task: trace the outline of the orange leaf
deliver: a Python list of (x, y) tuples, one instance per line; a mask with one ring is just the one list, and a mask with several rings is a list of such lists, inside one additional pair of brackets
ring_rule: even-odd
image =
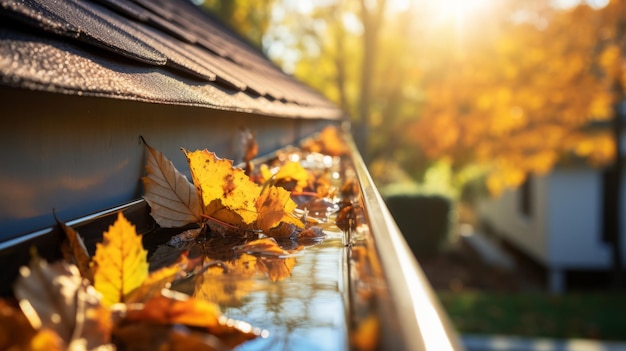
[(259, 254), (263, 255), (280, 256), (288, 256), (299, 250), (290, 251), (282, 249), (274, 238), (262, 238), (260, 239), (254, 240), (245, 244), (234, 247), (233, 249), (236, 253)]
[(141, 236), (137, 235), (134, 226), (120, 212), (116, 221), (103, 236), (103, 242), (96, 245), (96, 251), (92, 262), (94, 269), (94, 286), (103, 296), (103, 303), (108, 306), (124, 301), (126, 296), (141, 285), (147, 277), (149, 266), (147, 260), (147, 251), (143, 248)]
[(151, 322), (159, 324), (179, 324), (210, 329), (218, 326), (221, 313), (218, 305), (201, 300), (190, 298), (183, 294), (171, 292), (171, 297), (159, 294), (148, 300), (141, 309), (131, 309), (127, 311), (126, 320), (134, 322)]
[(190, 223), (200, 223), (202, 220), (202, 207), (194, 185), (188, 181), (186, 177), (177, 170), (171, 161), (170, 161), (160, 152), (146, 144), (148, 152), (146, 168), (147, 174), (142, 180), (144, 184), (145, 190), (144, 198), (150, 206), (151, 210), (151, 215), (160, 226), (165, 227), (180, 227)]

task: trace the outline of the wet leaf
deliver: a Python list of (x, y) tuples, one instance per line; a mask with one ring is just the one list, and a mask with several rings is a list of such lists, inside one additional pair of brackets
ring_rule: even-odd
[(254, 255), (242, 254), (235, 259), (223, 262), (223, 266), (210, 266), (196, 281), (194, 292), (194, 298), (216, 303), (235, 304), (241, 303), (241, 300), (253, 290), (255, 284), (253, 278), (257, 273), (257, 259)]
[(125, 320), (133, 322), (148, 322), (165, 325), (180, 324), (208, 329), (216, 327), (219, 323), (219, 319), (221, 313), (218, 305), (197, 299), (189, 298), (185, 295), (178, 293), (171, 292), (172, 296), (165, 296), (161, 294), (155, 295), (146, 302), (139, 309), (131, 308), (127, 311)]
[(141, 236), (137, 235), (134, 226), (120, 212), (116, 221), (103, 236), (103, 242), (96, 245), (96, 251), (92, 263), (94, 270), (94, 286), (103, 296), (103, 303), (108, 306), (124, 301), (126, 296), (142, 284), (148, 275), (147, 251), (143, 248)]
[(288, 161), (278, 168), (274, 174), (267, 165), (263, 164), (260, 168), (261, 174), (265, 182), (269, 182), (278, 186), (282, 186), (282, 184), (295, 183), (287, 189), (297, 192), (302, 192), (308, 185), (310, 173), (298, 162), (292, 161)]
[(288, 256), (300, 250), (286, 250), (282, 249), (274, 238), (262, 238), (255, 240), (251, 241), (245, 244), (234, 247), (233, 250), (237, 253), (258, 254), (262, 255), (281, 256)]
[(257, 221), (257, 227), (265, 232), (269, 232), (271, 228), (275, 227), (282, 222), (289, 223), (301, 228), (305, 226), (304, 225), (301, 220), (295, 217), (293, 213), (297, 206), (297, 204), (292, 200), (288, 191), (279, 187), (270, 186), (260, 195), (256, 201), (256, 205), (258, 209), (259, 217)]
[(175, 329), (167, 325), (156, 325), (152, 323), (126, 323), (116, 327), (113, 333), (117, 345), (120, 349), (138, 351), (149, 351), (158, 350), (179, 351), (194, 350), (203, 351), (224, 350), (226, 348), (217, 337), (202, 333), (194, 332), (180, 328)]
[(309, 151), (318, 152), (332, 156), (339, 156), (347, 154), (349, 151), (342, 137), (338, 128), (334, 126), (326, 126), (315, 139), (304, 144), (303, 148)]
[(250, 180), (243, 170), (237, 168), (233, 168), (231, 160), (218, 158), (214, 153), (205, 150), (190, 152), (183, 150), (188, 160), (194, 182), (200, 194), (204, 208), (204, 214), (233, 225), (250, 224), (256, 221), (258, 216), (255, 201), (258, 197), (261, 190), (259, 186)]
[(126, 321), (135, 322), (145, 322), (166, 325), (173, 325), (180, 324), (191, 327), (203, 329), (207, 332), (218, 337), (223, 344), (232, 348), (245, 341), (253, 339), (261, 335), (260, 330), (252, 328), (248, 323), (229, 319), (222, 315), (218, 305), (202, 300), (191, 298), (186, 295), (165, 290), (164, 291), (168, 296), (161, 295), (153, 297), (140, 309), (131, 309), (127, 311)]
[(161, 227), (180, 227), (192, 223), (200, 223), (202, 220), (202, 208), (199, 197), (193, 184), (188, 181), (186, 177), (177, 170), (171, 161), (166, 158), (162, 153), (146, 144), (147, 151), (148, 149), (146, 167), (147, 175), (141, 178), (144, 184), (145, 190), (144, 198), (150, 206), (151, 210), (151, 215)]
[(258, 271), (266, 275), (272, 282), (280, 281), (291, 276), (291, 273), (294, 267), (297, 262), (296, 257), (259, 257), (257, 261), (257, 267)]
[(363, 351), (375, 350), (379, 348), (379, 342), (380, 334), (379, 336), (380, 323), (378, 317), (374, 315), (369, 315), (357, 325), (356, 330), (352, 333), (350, 342), (352, 347), (356, 350)]
[(156, 294), (160, 293), (163, 288), (169, 288), (170, 284), (175, 280), (180, 279), (186, 276), (186, 271), (189, 261), (186, 254), (184, 253), (179, 256), (178, 261), (170, 265), (151, 272), (143, 282), (140, 287), (134, 290), (126, 296), (125, 301), (127, 303), (144, 302)]

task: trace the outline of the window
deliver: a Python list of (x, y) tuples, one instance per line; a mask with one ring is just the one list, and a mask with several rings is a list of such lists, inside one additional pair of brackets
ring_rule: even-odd
[(521, 214), (527, 217), (531, 217), (533, 212), (532, 205), (533, 195), (532, 197), (533, 183), (533, 179), (532, 175), (528, 175), (523, 183), (519, 189), (519, 193), (518, 202), (519, 210)]

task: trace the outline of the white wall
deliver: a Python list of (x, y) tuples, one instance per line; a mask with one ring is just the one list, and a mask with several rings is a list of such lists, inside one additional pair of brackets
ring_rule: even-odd
[(595, 268), (600, 269), (609, 267), (611, 257), (610, 246), (602, 241), (602, 183), (601, 174), (597, 170), (585, 168), (560, 168), (549, 174), (546, 178), (548, 186), (546, 188), (549, 214), (547, 226), (548, 230), (548, 263), (551, 268)]
[[(545, 210), (546, 202), (543, 196), (537, 196), (540, 192), (533, 191), (532, 204), (533, 214), (530, 218), (522, 215), (519, 208), (519, 198), (520, 194), (516, 191), (506, 191), (500, 197), (482, 201), (479, 205), (479, 215), (490, 223), (499, 234), (518, 246), (518, 248), (541, 263), (547, 263), (547, 251)], [(543, 189), (545, 181), (542, 179), (536, 179), (532, 186), (536, 189)]]

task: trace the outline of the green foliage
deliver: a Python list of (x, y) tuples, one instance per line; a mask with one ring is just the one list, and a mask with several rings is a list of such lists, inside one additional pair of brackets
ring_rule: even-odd
[(521, 293), (513, 294), (477, 292), (438, 292), (438, 296), (457, 330), (462, 333), (512, 335), (532, 337), (571, 338), (582, 338), (612, 340), (624, 340), (626, 329), (621, 317), (626, 313), (626, 306), (623, 302), (624, 296), (620, 294), (598, 293), (574, 293), (563, 295), (554, 295), (534, 293), (530, 294)]
[(435, 195), (430, 196), (416, 195), (393, 195), (386, 198), (385, 202), (409, 246), (417, 258), (430, 257), (438, 253), (445, 243), (451, 230), (452, 202), (446, 197)]

